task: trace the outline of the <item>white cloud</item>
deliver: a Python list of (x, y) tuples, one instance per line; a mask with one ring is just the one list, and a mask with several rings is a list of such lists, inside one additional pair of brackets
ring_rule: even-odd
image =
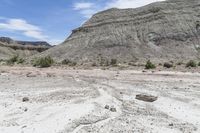
[(51, 39), (50, 38), (49, 43), (53, 45), (57, 45), (61, 44), (64, 40), (65, 39)]
[(5, 20), (7, 18), (0, 16), (0, 20)]
[(29, 37), (30, 37), (41, 40), (46, 40), (47, 37), (48, 39), (48, 36), (44, 35), (40, 32), (36, 31), (25, 31), (24, 34), (25, 35)]
[(79, 12), (83, 15), (84, 15), (85, 18), (89, 18), (98, 11), (94, 9), (85, 9), (87, 10), (82, 10)]
[(18, 31), (24, 33), (22, 34), (28, 37), (34, 38), (40, 40), (45, 40), (49, 37), (43, 34), (41, 29), (37, 26), (30, 24), (26, 21), (22, 19), (9, 19), (4, 23), (0, 23), (0, 29), (2, 29), (14, 31)]
[(127, 8), (135, 8), (139, 7), (144, 6), (151, 3), (161, 1), (165, 1), (163, 0), (112, 0), (112, 1), (107, 3), (106, 6), (106, 8), (113, 8), (113, 7), (122, 9)]
[(74, 6), (74, 10), (78, 10), (80, 14), (81, 14), (86, 18), (90, 18), (91, 16), (99, 11), (105, 10), (111, 8), (117, 8), (121, 9), (130, 8), (135, 8), (139, 7), (144, 6), (151, 3), (161, 1), (166, 1), (164, 0), (108, 0), (108, 2), (104, 4), (105, 5), (100, 7), (96, 5), (100, 5), (97, 3), (92, 3), (88, 2), (84, 3), (75, 3)]
[(74, 10), (78, 10), (80, 13), (81, 14), (86, 18), (90, 18), (93, 14), (97, 12), (97, 7), (93, 4), (95, 3), (87, 2), (77, 2), (79, 3), (75, 3), (74, 6)]
[(93, 3), (87, 2), (81, 2), (79, 3), (75, 3), (74, 6), (74, 10), (78, 10), (89, 9), (93, 6)]

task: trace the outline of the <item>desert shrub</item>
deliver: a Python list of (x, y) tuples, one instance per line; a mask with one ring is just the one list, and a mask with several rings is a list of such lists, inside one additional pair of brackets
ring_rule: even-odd
[(72, 62), (68, 59), (64, 59), (62, 62), (63, 65), (67, 65)]
[(26, 61), (22, 58), (18, 58), (17, 62), (15, 63), (20, 64), (21, 64), (25, 62)]
[(117, 59), (111, 59), (110, 65), (111, 64), (112, 66), (116, 66), (117, 64)]
[(46, 67), (50, 67), (54, 62), (54, 60), (49, 56), (40, 58), (34, 60), (33, 66), (38, 67), (42, 67), (42, 68)]
[(145, 69), (155, 69), (156, 68), (155, 64), (154, 64), (149, 60), (148, 60), (145, 66)]
[(173, 64), (171, 63), (165, 62), (167, 63), (164, 63), (163, 67), (168, 68), (174, 67), (173, 66)]
[(191, 60), (186, 64), (186, 67), (196, 67), (197, 65), (195, 61)]
[(150, 12), (155, 13), (159, 12), (161, 9), (157, 7), (152, 7), (154, 8), (149, 9)]
[(63, 66), (64, 65), (75, 66), (77, 65), (77, 63), (68, 59), (66, 59), (62, 61)]
[(176, 64), (178, 65), (182, 65), (184, 63), (181, 61)]
[(67, 65), (72, 66), (76, 66), (78, 64), (75, 62), (71, 62)]
[(94, 62), (95, 63), (92, 63), (93, 68), (94, 67), (98, 65)]
[(100, 62), (100, 66), (104, 66), (106, 64), (106, 60), (102, 57), (100, 57), (99, 62)]
[(9, 65), (12, 65), (16, 63), (19, 64), (25, 63), (23, 62), (26, 61), (22, 58), (21, 58), (17, 55), (16, 55), (12, 57), (5, 62)]
[(16, 55), (7, 60), (7, 64), (15, 64), (13, 63), (17, 62), (18, 58), (18, 55)]

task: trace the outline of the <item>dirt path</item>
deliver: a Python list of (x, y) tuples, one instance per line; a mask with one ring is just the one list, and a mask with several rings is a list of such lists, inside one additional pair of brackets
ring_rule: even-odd
[[(158, 72), (147, 72), (128, 70), (121, 71), (97, 70), (70, 70), (51, 68), (47, 69), (25, 68), (19, 68), (15, 67), (11, 68), (3, 67), (0, 71), (0, 133), (71, 133), (86, 133), (90, 132), (97, 133), (130, 133), (134, 132), (139, 133), (158, 133), (162, 132), (171, 133), (200, 133), (200, 73), (167, 72), (162, 71)], [(136, 100), (135, 96), (142, 93), (157, 96), (158, 100), (153, 103)], [(28, 97), (30, 101), (24, 102), (22, 101), (23, 97)], [(110, 108), (116, 109), (116, 112), (110, 110)], [(109, 109), (104, 108), (107, 105)]]

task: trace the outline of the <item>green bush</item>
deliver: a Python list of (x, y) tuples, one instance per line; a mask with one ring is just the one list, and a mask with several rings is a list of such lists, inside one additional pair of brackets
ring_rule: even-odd
[(200, 62), (199, 61), (198, 66), (200, 66)]
[(94, 62), (95, 63), (92, 63), (93, 68), (94, 67), (98, 65)]
[(149, 60), (148, 60), (145, 66), (145, 69), (155, 69), (156, 68), (155, 64), (154, 64)]
[(71, 62), (70, 61), (69, 66), (76, 66), (78, 64), (75, 62)]
[(35, 59), (33, 65), (33, 66), (38, 67), (45, 68), (46, 67), (50, 67), (54, 62), (54, 60), (49, 56), (47, 56), (47, 57)]
[(21, 64), (25, 62), (26, 61), (22, 58), (18, 58), (17, 63), (17, 64)]
[(16, 55), (12, 57), (5, 62), (9, 65), (12, 65), (16, 63), (19, 64), (25, 63), (23, 62), (26, 61), (22, 58), (21, 58), (17, 55)]
[(67, 64), (71, 63), (71, 61), (67, 59), (64, 59), (62, 62), (63, 65), (69, 65)]
[(111, 59), (110, 65), (111, 64), (112, 66), (116, 66), (117, 64), (117, 59)]
[(178, 65), (182, 65), (184, 63), (181, 61), (176, 64)]
[(197, 65), (195, 61), (191, 60), (186, 64), (186, 67), (196, 67)]
[(16, 61), (17, 63), (18, 57), (16, 54), (15, 56), (14, 56), (7, 60), (7, 64), (14, 64)]
[(173, 64), (171, 63), (165, 62), (167, 63), (164, 63), (163, 67), (168, 68), (172, 68), (173, 66)]
[(77, 65), (77, 63), (68, 59), (66, 59), (62, 61), (63, 66), (64, 65), (75, 66)]

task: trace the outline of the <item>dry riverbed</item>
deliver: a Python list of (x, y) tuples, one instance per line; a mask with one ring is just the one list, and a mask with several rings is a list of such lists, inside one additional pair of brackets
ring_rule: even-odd
[[(0, 133), (87, 133), (89, 132), (94, 133), (200, 133), (200, 73), (170, 72), (161, 71), (151, 72), (146, 72), (130, 70), (69, 70), (53, 68), (43, 69), (21, 67), (0, 67)], [(144, 94), (157, 97), (156, 101), (150, 102), (135, 99), (137, 94)]]

